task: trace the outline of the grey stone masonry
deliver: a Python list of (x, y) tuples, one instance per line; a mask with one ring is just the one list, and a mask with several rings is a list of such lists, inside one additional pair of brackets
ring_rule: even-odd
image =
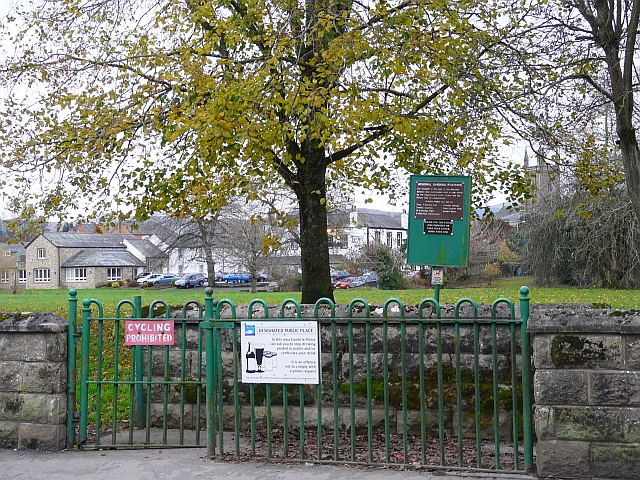
[(60, 450), (66, 447), (67, 375), (67, 321), (59, 316), (43, 313), (10, 313), (0, 312), (0, 448), (22, 448), (48, 450)]
[(640, 310), (593, 309), (586, 306), (558, 306), (534, 306), (528, 325), (532, 338), (533, 349), (535, 406), (535, 422), (537, 438), (537, 470), (540, 478), (589, 478), (640, 479)]

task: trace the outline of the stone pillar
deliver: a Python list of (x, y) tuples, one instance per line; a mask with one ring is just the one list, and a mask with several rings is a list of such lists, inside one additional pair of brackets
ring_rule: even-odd
[(528, 326), (533, 338), (535, 409), (535, 422), (537, 438), (537, 469), (539, 477), (582, 478), (640, 479), (640, 312), (580, 307), (574, 308), (538, 308), (532, 313)]
[(67, 321), (59, 316), (43, 313), (0, 313), (0, 448), (20, 448), (50, 450), (62, 450), (66, 444), (67, 340)]

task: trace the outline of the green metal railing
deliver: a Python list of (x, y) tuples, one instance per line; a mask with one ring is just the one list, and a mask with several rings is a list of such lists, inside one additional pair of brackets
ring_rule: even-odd
[[(100, 301), (83, 300), (81, 328), (76, 326), (77, 293), (69, 292), (69, 443), (91, 448), (108, 446), (131, 447), (200, 445), (200, 432), (205, 429), (209, 456), (255, 457), (276, 460), (386, 465), (406, 465), (453, 469), (533, 471), (533, 456), (531, 351), (526, 326), (529, 314), (528, 288), (521, 287), (519, 320), (512, 301), (502, 298), (492, 303), (489, 316), (478, 318), (478, 307), (472, 299), (461, 299), (455, 304), (451, 318), (443, 318), (440, 304), (434, 298), (421, 301), (416, 314), (408, 315), (409, 309), (398, 299), (388, 299), (378, 314), (364, 299), (353, 299), (343, 316), (336, 316), (336, 306), (328, 299), (320, 299), (309, 313), (292, 298), (271, 310), (264, 300), (252, 301), (244, 318), (238, 318), (236, 306), (229, 300), (215, 301), (207, 288), (203, 305), (192, 300), (175, 319), (178, 342), (174, 347), (124, 347), (121, 339), (124, 319), (141, 318), (140, 297), (120, 302), (114, 318), (104, 318)], [(239, 331), (241, 321), (297, 320), (317, 320), (323, 352), (318, 359), (322, 368), (321, 385), (247, 384), (241, 383)], [(172, 318), (167, 304), (157, 301), (150, 306), (147, 318)], [(76, 382), (76, 342), (80, 340), (80, 380)], [(185, 431), (195, 430), (196, 441), (185, 441)], [(156, 428), (162, 432), (161, 440), (153, 440), (151, 433)], [(152, 408), (161, 412), (159, 416), (152, 425)], [(180, 434), (177, 441), (170, 440), (171, 432)], [(186, 400), (188, 387), (196, 396)], [(195, 318), (186, 317), (194, 306)], [(118, 403), (126, 397), (126, 409)], [(79, 385), (80, 399), (74, 398)]]
[[(216, 394), (212, 425), (219, 435), (210, 446), (211, 455), (231, 454), (239, 458), (247, 455), (275, 460), (395, 465), (419, 465), (437, 468), (533, 471), (533, 434), (531, 424), (531, 370), (529, 340), (526, 331), (529, 301), (527, 287), (522, 287), (520, 303), (521, 319), (515, 319), (515, 307), (509, 299), (498, 299), (492, 304), (490, 318), (478, 318), (478, 306), (470, 298), (457, 301), (453, 318), (441, 318), (440, 304), (433, 298), (419, 303), (417, 318), (405, 318), (405, 307), (399, 299), (388, 299), (380, 317), (371, 317), (371, 308), (364, 299), (353, 299), (344, 317), (336, 317), (334, 304), (328, 299), (318, 300), (311, 317), (319, 322), (324, 349), (332, 358), (323, 362), (322, 386), (297, 386), (298, 407), (291, 407), (291, 385), (242, 386), (238, 381), (241, 365), (238, 353), (238, 333), (240, 322), (254, 319), (254, 309), (261, 321), (302, 319), (302, 307), (293, 298), (284, 302), (278, 315), (271, 317), (265, 302), (256, 300), (249, 306), (247, 318), (237, 319), (235, 305), (229, 300), (221, 300), (214, 311), (215, 340), (207, 353), (214, 380), (210, 387)], [(435, 441), (429, 433), (429, 401), (437, 399), (438, 432)], [(221, 368), (223, 351), (231, 351), (231, 377), (224, 380)], [(426, 333), (435, 330), (435, 359), (427, 360)], [(472, 352), (463, 355), (461, 333), (464, 328), (472, 339)], [(234, 433), (235, 446), (225, 450), (223, 433), (225, 429)], [(469, 429), (464, 429), (464, 418), (473, 417), (473, 439), (469, 439)], [(509, 455), (501, 454), (501, 448), (510, 432)], [(435, 368), (437, 383), (428, 387), (426, 380)], [(507, 318), (497, 318), (500, 305), (508, 310)], [(465, 372), (472, 377), (471, 391), (462, 378)], [(473, 312), (463, 319), (460, 311), (466, 306)], [(465, 369), (463, 356), (472, 358), (471, 366)], [(422, 316), (427, 306), (433, 311), (429, 319)], [(454, 372), (454, 380), (446, 379), (445, 372)], [(239, 440), (244, 437), (249, 444), (243, 449)], [(285, 306), (293, 307), (293, 312), (285, 316)], [(365, 312), (357, 318), (352, 313), (357, 309)], [(365, 370), (363, 380), (358, 381), (361, 367)], [(411, 408), (414, 398), (419, 398), (417, 408)], [(229, 307), (224, 319), (220, 319), (224, 307)], [(224, 403), (234, 408), (226, 412), (226, 424)], [(493, 454), (482, 455), (488, 445)], [(409, 422), (418, 411), (420, 420)], [(388, 313), (393, 307), (399, 312), (393, 316)], [(367, 426), (361, 425), (363, 410)], [(225, 341), (220, 333), (229, 331)], [(452, 411), (458, 421), (450, 421)], [(376, 421), (381, 411), (384, 420)], [(355, 347), (357, 337), (362, 348)], [(481, 366), (488, 358), (490, 366)], [(242, 392), (242, 387), (248, 388), (248, 395)], [(483, 428), (491, 420), (491, 429)]]

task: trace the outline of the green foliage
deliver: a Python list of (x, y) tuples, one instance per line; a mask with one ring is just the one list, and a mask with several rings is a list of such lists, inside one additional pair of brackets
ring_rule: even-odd
[(464, 0), (444, 2), (315, 2), (312, 9), (303, 3), (249, 0), (240, 4), (214, 0), (206, 3), (174, 2), (158, 5), (124, 0), (115, 8), (108, 2), (91, 0), (79, 6), (76, 0), (59, 0), (39, 9), (16, 6), (14, 28), (6, 30), (7, 55), (0, 71), (0, 80), (8, 92), (0, 109), (3, 120), (0, 138), (5, 149), (0, 164), (8, 174), (0, 182), (26, 194), (23, 202), (14, 203), (26, 219), (94, 206), (84, 216), (114, 223), (130, 215), (141, 221), (158, 211), (201, 218), (223, 207), (231, 195), (254, 200), (283, 185), (294, 192), (299, 206), (304, 292), (311, 288), (310, 301), (323, 294), (330, 295), (326, 226), (327, 185), (336, 184), (349, 191), (362, 188), (397, 195), (403, 186), (392, 180), (395, 172), (469, 174), (474, 178), (472, 200), (479, 205), (501, 186), (514, 200), (525, 196), (528, 182), (522, 170), (502, 161), (496, 141), (502, 132), (501, 117), (490, 112), (516, 77), (497, 46), (516, 33), (518, 15), (511, 2)]
[(380, 247), (375, 254), (375, 263), (373, 268), (378, 276), (378, 288), (382, 290), (400, 290), (403, 286), (402, 280), (403, 279), (398, 266), (394, 261), (389, 251), (386, 247)]

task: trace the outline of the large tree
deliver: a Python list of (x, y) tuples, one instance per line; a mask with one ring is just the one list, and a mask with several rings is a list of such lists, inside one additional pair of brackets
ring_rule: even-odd
[[(234, 195), (257, 199), (279, 181), (294, 191), (300, 214), (300, 244), (302, 253), (303, 303), (333, 296), (329, 275), (326, 191), (329, 184), (347, 178), (352, 185), (391, 193), (406, 186), (395, 183), (392, 169), (400, 168), (409, 173), (460, 173), (474, 176), (474, 201), (489, 197), (499, 183), (520, 196), (524, 184), (519, 171), (496, 157), (494, 141), (500, 130), (499, 119), (492, 115), (492, 93), (510, 80), (510, 66), (492, 54), (495, 46), (515, 35), (511, 2), (466, 0), (377, 0), (363, 3), (350, 0), (148, 0), (57, 0), (13, 12), (3, 40), (16, 48), (6, 56), (0, 78), (6, 87), (0, 129), (4, 191), (29, 189), (44, 215), (92, 205), (91, 218), (113, 211), (143, 219), (155, 212), (179, 210), (183, 202), (205, 213), (225, 203), (221, 198)], [(215, 174), (217, 183), (208, 181)]]

